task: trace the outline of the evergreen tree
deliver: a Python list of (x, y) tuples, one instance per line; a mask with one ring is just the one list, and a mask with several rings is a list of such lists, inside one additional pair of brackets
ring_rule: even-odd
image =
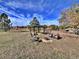
[(8, 20), (8, 15), (4, 13), (3, 12), (0, 16), (0, 28), (5, 31), (9, 30), (10, 28), (10, 24), (11, 22), (9, 18)]

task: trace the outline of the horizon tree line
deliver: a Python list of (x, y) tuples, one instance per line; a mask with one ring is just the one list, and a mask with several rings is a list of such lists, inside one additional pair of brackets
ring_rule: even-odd
[[(77, 5), (73, 5), (71, 8), (65, 9), (63, 12), (62, 10), (61, 17), (59, 20), (60, 26), (52, 25), (49, 26), (54, 30), (61, 28), (63, 29), (68, 28), (79, 28), (79, 4), (75, 4)], [(7, 14), (3, 13), (1, 14), (0, 15), (0, 29), (3, 29), (1, 30), (6, 31), (10, 30), (11, 26), (11, 21), (8, 16)], [(29, 24), (31, 24), (29, 26), (33, 27), (33, 31), (35, 31), (36, 26), (38, 29), (38, 31), (39, 33), (40, 27), (44, 27), (43, 28), (45, 32), (45, 30), (47, 26), (48, 25), (41, 25), (37, 18), (38, 17), (34, 17), (32, 21), (31, 20)]]

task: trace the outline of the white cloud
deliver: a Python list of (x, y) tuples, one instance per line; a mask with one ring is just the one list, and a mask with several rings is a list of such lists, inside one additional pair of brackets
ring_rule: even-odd
[[(44, 24), (48, 24), (49, 26), (50, 24), (56, 24), (57, 23), (58, 24), (58, 22), (56, 20), (44, 20), (44, 18), (43, 18), (44, 16), (40, 14), (34, 13), (32, 17), (30, 14), (27, 14), (27, 17), (24, 14), (19, 14), (12, 10), (11, 10), (6, 7), (4, 7), (0, 5), (0, 11), (3, 12), (7, 13), (10, 16), (9, 18), (11, 19), (11, 21), (13, 23), (14, 26), (19, 26), (20, 25), (22, 26), (22, 25), (25, 26), (25, 25), (28, 25), (30, 21), (32, 20), (33, 17), (37, 17), (37, 18), (40, 23), (44, 25)], [(8, 3), (6, 3), (7, 5), (10, 6), (11, 8), (16, 9), (16, 8), (21, 8), (21, 9), (32, 9), (33, 10), (34, 9), (34, 10), (39, 10), (40, 9), (43, 10), (42, 5), (39, 4), (36, 5), (30, 2), (28, 3), (15, 2), (14, 0), (13, 2), (8, 2)], [(11, 15), (16, 16), (16, 17), (11, 17)], [(43, 0), (41, 0), (41, 3), (43, 3)], [(17, 18), (16, 18), (17, 17)]]
[(17, 8), (26, 9), (30, 9), (34, 11), (38, 10), (43, 11), (42, 4), (41, 6), (40, 2), (37, 4), (32, 3), (31, 1), (24, 3), (23, 3), (19, 1), (12, 1), (8, 2), (5, 4), (13, 8)]
[(28, 25), (27, 21), (27, 17), (26, 20), (13, 17), (9, 17), (9, 19), (11, 19), (12, 26), (24, 26)]
[(3, 1), (1, 0), (0, 0), (1, 3)]
[[(13, 25), (24, 25), (25, 26), (27, 22), (27, 18), (24, 16), (24, 14), (17, 14), (15, 11), (12, 10), (9, 10), (9, 9), (0, 5), (0, 11), (2, 13), (3, 12), (4, 13), (5, 12), (6, 14), (8, 14), (10, 19), (11, 19), (11, 22), (13, 23)], [(16, 16), (16, 17), (11, 17), (11, 15)], [(16, 18), (17, 17), (17, 18)], [(23, 24), (22, 24), (23, 23)]]
[(25, 14), (19, 14), (12, 10), (10, 10), (7, 8), (0, 5), (0, 11), (2, 11), (8, 14), (8, 15), (12, 15), (17, 17), (18, 18), (22, 19), (27, 18), (23, 15)]
[[(10, 16), (10, 15), (17, 16), (15, 17), (10, 17), (11, 20), (14, 26), (15, 23), (17, 25), (19, 23), (23, 23), (28, 25), (30, 21), (31, 21), (33, 17), (37, 17), (37, 18), (41, 24), (43, 21), (43, 16), (36, 13), (35, 12), (31, 18), (30, 14), (27, 14), (27, 17), (24, 16), (24, 14), (18, 14), (14, 11), (13, 10), (9, 10), (9, 9), (0, 5), (1, 6), (0, 10), (6, 13)], [(16, 17), (17, 17), (17, 18), (16, 19)]]
[(55, 25), (59, 25), (59, 24), (58, 20), (46, 20), (48, 21), (44, 21), (43, 24), (44, 26), (44, 24), (49, 25), (53, 25), (51, 24)]
[(49, 25), (54, 24), (55, 25), (59, 25), (59, 24), (58, 20), (54, 19), (56, 20), (44, 20), (43, 16), (36, 13), (33, 13), (35, 14), (31, 17), (27, 19), (27, 23), (28, 25), (31, 20), (32, 22), (33, 17), (37, 17), (37, 18), (41, 25)]

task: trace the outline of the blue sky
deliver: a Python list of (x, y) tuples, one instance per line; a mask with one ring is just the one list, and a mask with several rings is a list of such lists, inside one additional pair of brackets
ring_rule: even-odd
[(38, 19), (40, 23), (44, 25), (44, 24), (51, 25), (52, 24), (59, 25), (58, 19), (61, 17), (61, 11), (62, 11), (66, 8), (68, 8), (72, 6), (73, 4), (78, 3), (79, 3), (79, 0), (0, 0), (0, 13), (4, 13), (4, 12), (9, 15), (9, 19), (10, 18), (13, 25), (14, 26), (24, 26), (28, 25), (30, 21), (31, 21), (33, 17), (37, 17), (37, 19)]

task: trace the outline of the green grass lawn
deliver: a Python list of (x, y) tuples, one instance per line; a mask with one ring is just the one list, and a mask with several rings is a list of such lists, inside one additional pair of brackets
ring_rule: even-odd
[(0, 59), (79, 59), (79, 38), (75, 38), (65, 37), (63, 39), (59, 40), (53, 40), (53, 42), (51, 43), (46, 43), (40, 42), (42, 43), (34, 42), (33, 42), (29, 39), (31, 38), (29, 32), (0, 32)]

